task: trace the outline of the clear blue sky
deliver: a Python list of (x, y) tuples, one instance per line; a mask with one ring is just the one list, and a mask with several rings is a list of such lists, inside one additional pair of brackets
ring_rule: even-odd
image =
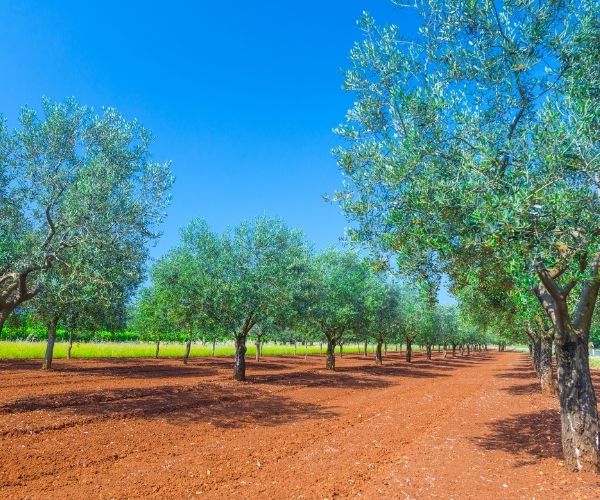
[(176, 181), (163, 236), (151, 253), (157, 257), (177, 243), (179, 228), (194, 217), (204, 217), (216, 231), (262, 213), (281, 216), (291, 226), (301, 228), (318, 249), (338, 244), (346, 224), (337, 206), (325, 203), (321, 197), (339, 187), (342, 179), (330, 151), (339, 141), (332, 132), (353, 100), (340, 89), (351, 45), (361, 37), (355, 23), (365, 9), (382, 22), (396, 22), (409, 37), (418, 29), (413, 9), (398, 9), (388, 0), (221, 1), (181, 2), (102, 1), (0, 1), (0, 110), (14, 126), (21, 105), (38, 106), (43, 95), (59, 101), (69, 95), (93, 107), (114, 106), (129, 118), (137, 118), (157, 136), (153, 148), (155, 160), (172, 160)]

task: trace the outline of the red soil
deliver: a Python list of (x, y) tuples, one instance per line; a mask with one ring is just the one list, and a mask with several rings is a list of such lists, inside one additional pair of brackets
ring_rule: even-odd
[(397, 355), (389, 356), (383, 367), (374, 367), (374, 360), (349, 355), (338, 361), (337, 373), (323, 371), (324, 358), (267, 358), (259, 363), (249, 362), (248, 383), (230, 381), (231, 360), (193, 359), (187, 367), (174, 360), (58, 361), (52, 373), (38, 371), (39, 362), (0, 361), (0, 498), (328, 498), (360, 496), (370, 498), (599, 498), (600, 476), (570, 473), (561, 465), (557, 400), (540, 394), (525, 354), (490, 352), (428, 362), (419, 354), (410, 366)]

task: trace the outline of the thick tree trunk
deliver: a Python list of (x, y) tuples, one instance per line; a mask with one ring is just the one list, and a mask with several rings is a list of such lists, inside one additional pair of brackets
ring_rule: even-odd
[(432, 358), (432, 348), (431, 344), (426, 344), (426, 356), (428, 360), (431, 360)]
[(453, 342), (452, 347), (452, 356), (455, 357), (456, 355), (456, 350), (457, 344), (454, 344)]
[(160, 349), (160, 336), (157, 336), (156, 341), (155, 358), (156, 359), (160, 358), (159, 357)]
[(382, 347), (383, 341), (379, 340), (377, 340), (376, 348), (375, 359), (377, 365), (381, 365), (383, 361), (382, 358)]
[(58, 317), (53, 317), (50, 321), (48, 325), (48, 339), (45, 354), (44, 360), (42, 365), (42, 369), (46, 370), (50, 370), (52, 367), (53, 355), (53, 351), (56, 339), (56, 333), (58, 321)]
[(366, 339), (364, 342), (364, 356), (365, 358), (368, 357), (368, 342)]
[(543, 335), (541, 340), (539, 365), (540, 371), (539, 375), (541, 384), (542, 393), (554, 395), (557, 393), (557, 389), (552, 367), (552, 336)]
[(470, 344), (467, 344), (466, 347), (467, 351), (467, 355), (470, 355)]
[(586, 341), (575, 335), (569, 335), (564, 340), (556, 342), (556, 350), (558, 369), (558, 388), (561, 411), (562, 443), (565, 462), (568, 467), (574, 470), (600, 472), (600, 428), (598, 419), (597, 404), (589, 368), (588, 347)]
[(335, 353), (336, 341), (333, 339), (328, 339), (327, 346), (327, 353), (326, 368), (330, 370), (335, 370)]
[(541, 376), (541, 338), (535, 338), (533, 342), (532, 350), (533, 354), (532, 357), (532, 364), (535, 371), (539, 379)]
[(406, 341), (406, 361), (410, 363), (412, 359), (412, 339), (407, 338)]
[(71, 329), (69, 332), (69, 339), (67, 349), (67, 359), (70, 360), (71, 358), (71, 354), (73, 343), (73, 333)]
[(190, 353), (191, 349), (191, 344), (192, 342), (191, 335), (186, 342), (185, 350), (183, 358), (183, 363), (186, 364), (188, 363)]
[(235, 354), (233, 374), (233, 379), (239, 381), (246, 381), (246, 373), (245, 375), (246, 367), (245, 355), (246, 353), (246, 339), (245, 335), (240, 335), (235, 337)]

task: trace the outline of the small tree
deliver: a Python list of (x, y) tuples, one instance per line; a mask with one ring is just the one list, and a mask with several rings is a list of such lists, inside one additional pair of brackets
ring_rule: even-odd
[(365, 316), (366, 308), (366, 290), (371, 273), (368, 263), (360, 258), (356, 253), (349, 251), (326, 250), (315, 259), (312, 276), (313, 282), (313, 292), (312, 301), (307, 312), (306, 321), (325, 336), (327, 343), (327, 354), (326, 369), (335, 370), (335, 348), (349, 332), (359, 329), (361, 321)]

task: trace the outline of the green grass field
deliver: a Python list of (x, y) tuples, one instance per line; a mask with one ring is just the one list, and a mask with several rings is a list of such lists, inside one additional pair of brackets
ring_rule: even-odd
[[(120, 358), (153, 357), (155, 352), (155, 343), (110, 343), (74, 343), (71, 352), (72, 358)], [(43, 358), (46, 346), (46, 342), (8, 341), (0, 341), (0, 359), (28, 359)], [(287, 344), (283, 345), (269, 343), (264, 345), (262, 350), (263, 356), (275, 356), (292, 355), (296, 354), (302, 357), (305, 353), (305, 347), (298, 344), (296, 352), (293, 345)], [(179, 357), (183, 355), (185, 347), (182, 343), (163, 343), (160, 349), (160, 357)], [(192, 345), (191, 357), (210, 357), (213, 349), (210, 344), (201, 345), (197, 343)], [(234, 356), (234, 343), (218, 343), (214, 354), (218, 356)], [(67, 343), (61, 342), (55, 344), (54, 353), (54, 359), (65, 359), (67, 352)], [(344, 345), (344, 353), (362, 353), (362, 347), (356, 344)], [(320, 347), (318, 343), (307, 348), (308, 355), (315, 355), (320, 354)], [(247, 357), (255, 357), (255, 347), (253, 343), (248, 343)], [(373, 346), (369, 345), (369, 352), (372, 352)], [(323, 345), (323, 353), (327, 347)]]

